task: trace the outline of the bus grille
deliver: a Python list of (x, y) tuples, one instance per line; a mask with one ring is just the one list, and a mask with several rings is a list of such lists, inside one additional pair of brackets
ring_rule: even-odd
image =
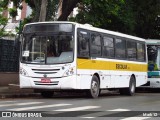
[(37, 74), (55, 74), (61, 69), (32, 69), (33, 72)]

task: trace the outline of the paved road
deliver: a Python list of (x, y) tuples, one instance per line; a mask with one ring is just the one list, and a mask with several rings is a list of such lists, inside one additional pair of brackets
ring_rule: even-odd
[[(158, 119), (159, 116), (160, 118), (160, 93), (136, 93), (136, 95), (131, 97), (127, 96), (122, 96), (118, 94), (105, 94), (101, 95), (98, 99), (89, 99), (85, 98), (82, 96), (58, 96), (52, 97), (54, 98), (45, 99), (41, 97), (26, 98), (2, 99), (0, 101), (0, 111), (12, 111), (12, 117), (16, 118), (21, 116), (26, 117), (30, 116), (30, 117), (34, 116), (33, 114), (37, 115), (39, 117), (43, 116), (43, 119), (51, 119), (51, 117), (56, 117), (53, 119), (62, 119), (66, 120), (66, 119), (70, 120), (75, 119), (98, 119), (111, 120), (109, 119), (115, 120), (119, 119), (124, 120), (143, 120)], [(158, 117), (153, 117), (153, 116), (157, 116)], [(45, 117), (48, 116), (48, 118)]]

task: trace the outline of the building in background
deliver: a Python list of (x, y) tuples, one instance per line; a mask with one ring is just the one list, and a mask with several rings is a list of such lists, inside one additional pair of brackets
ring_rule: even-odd
[[(22, 3), (23, 9), (22, 10), (18, 9), (18, 15), (14, 18), (12, 18), (7, 10), (6, 9), (3, 13), (3, 16), (9, 19), (8, 22), (8, 23), (5, 28), (5, 31), (13, 34), (16, 34), (16, 29), (15, 28), (19, 26), (20, 19), (21, 20), (22, 20), (30, 15), (32, 11), (30, 7), (23, 1)], [(8, 8), (13, 8), (14, 7), (13, 2), (10, 2), (8, 6)]]

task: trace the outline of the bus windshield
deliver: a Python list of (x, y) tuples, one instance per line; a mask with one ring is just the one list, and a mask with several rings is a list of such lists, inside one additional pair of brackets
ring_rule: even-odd
[(72, 34), (62, 33), (57, 34), (59, 33), (48, 35), (50, 34), (44, 33), (39, 33), (37, 34), (32, 33), (24, 35), (22, 45), (22, 51), (21, 58), (21, 62), (25, 63), (38, 64), (61, 64), (71, 62), (73, 61), (73, 43), (74, 43)]
[(149, 66), (148, 67), (149, 71), (151, 71), (160, 70), (160, 58), (159, 60), (160, 54), (160, 46), (154, 45), (147, 45), (148, 59)]

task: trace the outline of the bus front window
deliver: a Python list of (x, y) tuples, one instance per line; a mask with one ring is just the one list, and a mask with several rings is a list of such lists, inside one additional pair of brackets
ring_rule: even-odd
[(24, 35), (27, 37), (24, 37), (22, 48), (22, 59), (21, 61), (25, 63), (29, 63), (44, 64), (61, 64), (71, 62), (73, 61), (73, 37), (72, 35), (60, 34), (56, 34), (58, 35), (54, 35), (48, 36), (50, 35), (45, 36), (35, 35)]
[(157, 46), (153, 45), (149, 45), (147, 46), (148, 58), (148, 65), (149, 63), (148, 67), (149, 71), (150, 71), (158, 70), (159, 66), (158, 68), (159, 64), (159, 57), (158, 56), (159, 52), (158, 51), (160, 50)]

